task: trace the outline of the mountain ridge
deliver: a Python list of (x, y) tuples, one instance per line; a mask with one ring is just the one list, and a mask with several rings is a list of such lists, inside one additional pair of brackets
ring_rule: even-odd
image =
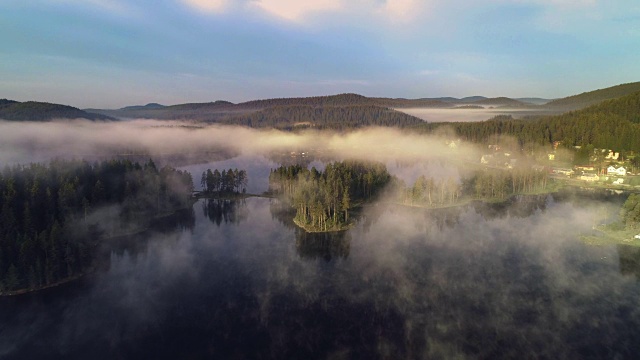
[(0, 99), (0, 119), (10, 121), (48, 121), (56, 119), (85, 119), (94, 121), (99, 120), (117, 120), (106, 115), (87, 112), (71, 106), (44, 102), (31, 101), (21, 102), (5, 99)]

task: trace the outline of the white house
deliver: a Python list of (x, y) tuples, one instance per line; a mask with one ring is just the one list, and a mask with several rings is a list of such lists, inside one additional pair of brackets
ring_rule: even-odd
[(616, 168), (615, 166), (609, 166), (607, 169), (607, 175), (626, 176), (626, 169), (623, 167)]
[(619, 157), (619, 152), (615, 152), (615, 153), (611, 150), (609, 150), (609, 152), (605, 159), (610, 160), (617, 160)]

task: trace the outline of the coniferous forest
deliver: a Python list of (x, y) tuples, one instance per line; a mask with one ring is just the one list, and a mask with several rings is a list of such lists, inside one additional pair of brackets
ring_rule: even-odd
[[(169, 167), (157, 168), (151, 159), (143, 165), (125, 160), (116, 160), (91, 163), (84, 161), (54, 160), (47, 165), (41, 164), (7, 167), (0, 174), (0, 293), (22, 289), (35, 289), (54, 284), (82, 273), (91, 264), (96, 246), (103, 237), (107, 226), (116, 234), (118, 229), (144, 226), (150, 218), (189, 206), (193, 187), (191, 174)], [(119, 218), (114, 224), (105, 224), (91, 218), (91, 214), (103, 208), (117, 206)]]
[(479, 143), (486, 143), (502, 136), (508, 136), (517, 139), (520, 145), (531, 144), (548, 145), (557, 141), (567, 147), (592, 145), (596, 148), (640, 151), (640, 93), (635, 93), (618, 99), (608, 100), (581, 110), (572, 111), (559, 115), (538, 117), (529, 119), (515, 119), (510, 116), (501, 115), (489, 120), (481, 122), (435, 123), (423, 123), (414, 128), (421, 131), (430, 132), (445, 126), (450, 128), (463, 140)]
[(271, 193), (283, 195), (285, 199), (296, 211), (294, 221), (307, 230), (318, 231), (329, 231), (342, 229), (350, 223), (349, 210), (376, 196), (388, 185), (388, 194), (391, 201), (406, 205), (429, 207), (441, 207), (461, 204), (464, 200), (485, 199), (505, 200), (513, 195), (541, 192), (548, 187), (548, 177), (546, 172), (533, 169), (520, 168), (508, 170), (488, 169), (479, 170), (469, 176), (460, 179), (450, 178), (438, 179), (421, 176), (412, 184), (408, 186), (401, 180), (389, 174), (383, 164), (347, 161), (331, 163), (321, 172), (314, 168), (308, 169), (300, 165), (282, 166), (271, 171), (269, 179)]
[(221, 172), (217, 169), (212, 170), (208, 169), (201, 174), (201, 185), (204, 193), (210, 194), (215, 193), (220, 194), (239, 193), (241, 192), (245, 194), (248, 183), (248, 178), (247, 171), (243, 169), (241, 170), (230, 168)]
[(325, 170), (321, 172), (314, 168), (308, 169), (299, 165), (283, 166), (271, 171), (269, 178), (270, 190), (275, 193), (283, 195), (288, 202), (296, 209), (295, 222), (307, 229), (318, 231), (340, 230), (349, 224), (349, 210), (355, 206), (376, 196), (392, 178), (383, 164), (371, 162), (344, 161), (327, 164)]
[(427, 178), (423, 175), (416, 180), (412, 186), (406, 186), (397, 180), (394, 182), (396, 195), (400, 203), (407, 205), (417, 205), (427, 207), (439, 207), (459, 204), (463, 199), (487, 199), (504, 200), (513, 195), (520, 194), (529, 194), (544, 191), (548, 185), (548, 176), (546, 172), (533, 169), (518, 168), (509, 170), (487, 169), (480, 170), (471, 175), (458, 180), (451, 177), (442, 179)]

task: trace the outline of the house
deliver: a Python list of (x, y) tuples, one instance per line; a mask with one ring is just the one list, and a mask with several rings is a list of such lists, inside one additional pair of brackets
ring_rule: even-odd
[(638, 234), (633, 237), (636, 239), (640, 239), (640, 234)]
[(555, 154), (551, 153), (548, 153), (548, 160), (553, 161), (555, 160)]
[(553, 168), (552, 171), (553, 174), (556, 174), (570, 176), (574, 174), (574, 172), (572, 169), (560, 168)]
[(623, 167), (616, 168), (615, 166), (609, 166), (607, 169), (607, 175), (624, 176), (626, 176), (626, 169)]
[(595, 168), (594, 165), (578, 165), (574, 167), (576, 170), (583, 171), (594, 171)]
[(610, 160), (618, 160), (619, 156), (619, 152), (615, 152), (615, 153), (611, 150), (609, 150), (609, 152), (605, 159)]
[(624, 179), (620, 178), (616, 180), (611, 183), (615, 185), (620, 185), (624, 183)]
[(597, 181), (599, 180), (599, 176), (597, 174), (591, 173), (587, 173), (580, 176), (580, 180), (591, 182)]

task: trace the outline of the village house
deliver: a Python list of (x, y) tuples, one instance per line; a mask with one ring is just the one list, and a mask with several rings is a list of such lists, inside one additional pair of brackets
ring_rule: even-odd
[(595, 167), (594, 165), (578, 165), (574, 167), (576, 171), (594, 171)]
[(591, 173), (587, 173), (580, 176), (580, 180), (591, 182), (594, 182), (599, 180), (599, 176), (597, 174)]
[(626, 169), (623, 167), (616, 168), (615, 166), (609, 166), (607, 169), (607, 175), (622, 176), (626, 176)]
[(551, 172), (554, 174), (556, 174), (570, 176), (574, 174), (574, 172), (572, 169), (562, 168), (553, 168)]
[(604, 158), (607, 160), (618, 160), (619, 156), (619, 152), (615, 152), (615, 153), (611, 150), (609, 150), (609, 152), (607, 156)]

